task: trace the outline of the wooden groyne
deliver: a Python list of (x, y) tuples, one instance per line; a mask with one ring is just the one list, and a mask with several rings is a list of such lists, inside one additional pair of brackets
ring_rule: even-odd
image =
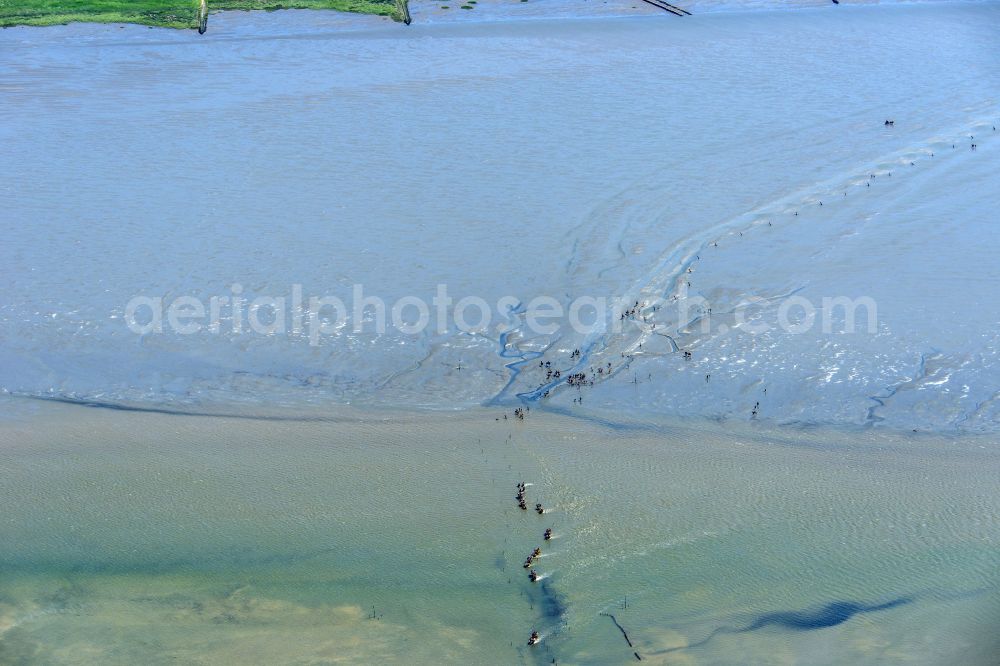
[(647, 3), (678, 16), (690, 16), (691, 13), (683, 9), (662, 0), (643, 0)]
[(198, 30), (199, 34), (204, 34), (207, 29), (208, 13), (206, 0), (200, 0), (199, 15), (199, 25)]
[(637, 661), (642, 661), (641, 657), (634, 647), (625, 629), (617, 620), (614, 615), (602, 611), (601, 615), (609, 617), (615, 625), (621, 632), (629, 647), (633, 649), (633, 654)]
[(400, 17), (405, 25), (410, 25), (412, 20), (409, 12), (408, 5), (408, 0), (396, 0), (396, 6)]

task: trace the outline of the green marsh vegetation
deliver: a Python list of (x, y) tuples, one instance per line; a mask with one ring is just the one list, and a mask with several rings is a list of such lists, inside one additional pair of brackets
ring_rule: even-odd
[[(0, 0), (0, 27), (19, 25), (51, 25), (77, 22), (131, 23), (174, 28), (197, 28), (199, 23), (199, 0)], [(399, 4), (393, 0), (207, 0), (209, 12), (228, 10), (328, 9), (385, 16), (397, 20), (403, 19)]]

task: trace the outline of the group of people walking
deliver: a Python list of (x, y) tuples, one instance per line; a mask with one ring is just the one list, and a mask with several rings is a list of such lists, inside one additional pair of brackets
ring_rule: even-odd
[[(541, 547), (536, 547), (527, 557), (523, 565), (523, 569), (528, 569), (528, 578), (530, 582), (535, 583), (542, 577), (534, 568), (533, 565), (542, 553)], [(519, 482), (517, 485), (516, 499), (521, 510), (527, 510), (526, 489), (528, 485), (524, 482)], [(527, 643), (529, 646), (534, 645), (540, 641), (540, 637), (537, 631), (532, 631)], [(546, 541), (552, 540), (553, 532), (551, 528), (545, 528), (542, 538)], [(536, 503), (535, 508), (536, 513), (543, 515), (545, 511), (541, 503)]]

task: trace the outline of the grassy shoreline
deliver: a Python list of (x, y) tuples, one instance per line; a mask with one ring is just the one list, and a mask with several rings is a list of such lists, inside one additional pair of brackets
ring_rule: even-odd
[[(183, 29), (197, 29), (199, 24), (199, 0), (0, 0), (0, 27), (23, 25), (40, 26), (65, 24), (73, 22), (128, 23)], [(398, 21), (404, 18), (399, 4), (393, 0), (208, 0), (209, 12), (233, 10), (323, 9), (386, 16)]]

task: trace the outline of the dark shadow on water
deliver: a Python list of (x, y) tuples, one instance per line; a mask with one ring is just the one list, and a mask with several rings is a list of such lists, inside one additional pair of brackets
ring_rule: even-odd
[(566, 607), (562, 600), (562, 596), (554, 587), (548, 578), (544, 578), (536, 584), (532, 584), (530, 588), (530, 595), (533, 600), (533, 606), (537, 611), (538, 624), (533, 628), (541, 633), (543, 639), (541, 643), (530, 647), (524, 653), (528, 661), (538, 664), (560, 663), (560, 653), (558, 636), (564, 627)]
[(541, 614), (543, 618), (561, 623), (563, 621), (566, 608), (562, 602), (560, 596), (553, 588), (546, 579), (541, 582), (541, 591), (542, 593), (540, 602), (541, 608)]
[(651, 654), (662, 654), (704, 646), (720, 634), (738, 634), (773, 627), (794, 631), (809, 631), (831, 627), (844, 623), (856, 615), (887, 610), (910, 603), (915, 599), (910, 596), (897, 598), (880, 604), (866, 604), (848, 601), (834, 601), (814, 610), (782, 611), (762, 614), (744, 627), (719, 627), (703, 639), (688, 645), (662, 650)]
[(901, 597), (885, 603), (876, 605), (868, 605), (843, 601), (832, 602), (815, 611), (789, 611), (764, 614), (758, 617), (755, 621), (739, 632), (747, 632), (770, 626), (777, 626), (792, 630), (803, 631), (824, 628), (838, 625), (848, 620), (856, 614), (881, 611), (909, 603), (913, 600), (908, 597)]

